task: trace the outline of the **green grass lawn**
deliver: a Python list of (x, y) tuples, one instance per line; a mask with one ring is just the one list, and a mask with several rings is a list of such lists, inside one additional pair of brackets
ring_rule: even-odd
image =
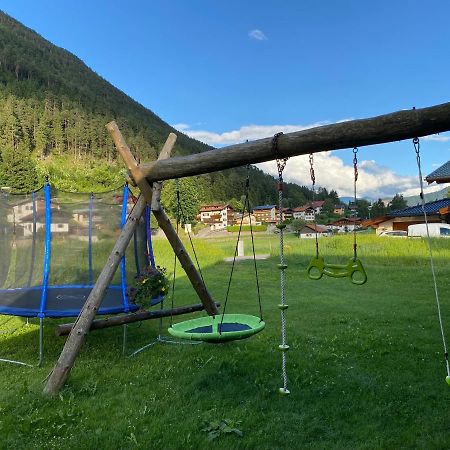
[[(290, 397), (280, 397), (281, 373), (279, 298), (278, 241), (264, 234), (256, 237), (257, 253), (271, 253), (271, 259), (258, 262), (266, 330), (247, 340), (218, 345), (157, 345), (133, 358), (124, 358), (121, 353), (122, 328), (115, 328), (94, 332), (90, 335), (60, 396), (48, 399), (42, 395), (43, 382), (63, 347), (64, 339), (53, 337), (55, 321), (46, 322), (45, 334), (46, 352), (43, 367), (33, 369), (5, 364), (0, 364), (0, 448), (48, 448), (83, 449), (136, 448), (178, 449), (223, 448), (261, 449), (408, 448), (441, 449), (450, 447), (450, 388), (445, 382), (445, 368), (427, 247), (423, 240), (378, 238), (372, 235), (360, 235), (359, 254), (368, 274), (368, 283), (357, 287), (345, 279), (308, 280), (304, 271), (314, 252), (314, 242), (290, 237), (286, 238), (288, 325), (288, 340), (291, 350), (287, 353)], [(196, 246), (206, 282), (215, 299), (223, 302), (230, 266), (223, 258), (233, 255), (234, 241), (225, 238), (197, 240)], [(32, 359), (36, 354), (38, 326), (34, 323), (26, 327), (21, 319), (1, 316), (0, 355), (4, 357)], [(237, 264), (227, 312), (258, 313), (252, 261), (244, 261)], [(450, 336), (450, 270), (449, 266), (450, 240), (434, 240), (433, 247), (445, 325)], [(345, 262), (352, 254), (352, 236), (321, 238), (321, 251), (327, 262)], [(129, 345), (137, 348), (156, 337), (159, 323), (150, 321), (129, 327)], [(196, 298), (183, 273), (177, 280), (176, 305), (195, 303)], [(154, 244), (159, 264), (171, 269), (173, 257), (165, 240), (157, 239)], [(251, 248), (247, 237), (246, 252)]]

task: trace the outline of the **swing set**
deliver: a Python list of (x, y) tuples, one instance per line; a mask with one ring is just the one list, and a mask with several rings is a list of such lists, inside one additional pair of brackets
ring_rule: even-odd
[[(276, 160), (278, 169), (279, 217), (277, 226), (280, 231), (280, 280), (281, 344), (283, 385), (279, 393), (289, 394), (286, 367), (286, 354), (289, 347), (286, 336), (286, 323), (285, 272), (287, 265), (284, 259), (284, 233), (285, 225), (282, 220), (283, 180), (283, 171), (289, 157), (345, 148), (354, 148), (354, 198), (356, 207), (357, 147), (414, 138), (450, 130), (450, 103), (426, 108), (401, 111), (377, 117), (323, 126), (284, 135), (278, 133), (271, 138), (231, 146), (182, 157), (169, 158), (176, 136), (171, 133), (157, 160), (150, 163), (138, 165), (115, 123), (111, 122), (107, 127), (130, 173), (132, 180), (141, 190), (141, 195), (129, 216), (111, 253), (72, 329), (59, 358), (47, 380), (44, 393), (51, 395), (57, 394), (68, 377), (105, 293), (106, 288), (117, 268), (146, 205), (150, 205), (156, 220), (166, 236), (209, 317), (172, 324), (169, 331), (172, 335), (184, 339), (217, 342), (246, 338), (261, 331), (265, 325), (260, 311), (260, 317), (225, 313), (234, 267), (233, 261), (223, 314), (219, 314), (217, 306), (207, 289), (200, 271), (195, 267), (159, 201), (163, 180), (174, 179), (272, 160)], [(353, 255), (348, 263), (340, 265), (326, 263), (320, 252), (316, 235), (316, 253), (306, 272), (311, 279), (318, 280), (324, 275), (335, 278), (349, 278), (354, 285), (362, 285), (368, 280), (363, 266), (357, 255), (356, 231), (354, 231)], [(443, 340), (447, 374), (446, 380), (450, 385), (450, 371), (438, 295), (436, 286), (436, 297)], [(258, 301), (260, 301), (256, 262), (254, 257)], [(430, 257), (435, 287), (436, 283), (430, 245)], [(247, 195), (244, 207), (248, 207), (248, 179), (246, 183)], [(315, 181), (311, 158), (311, 174), (314, 188)]]

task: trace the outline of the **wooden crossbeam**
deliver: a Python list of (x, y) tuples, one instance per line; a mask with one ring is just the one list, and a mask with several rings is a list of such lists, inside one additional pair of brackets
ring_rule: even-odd
[(287, 133), (279, 137), (275, 150), (272, 137), (180, 157), (175, 157), (165, 161), (155, 161), (139, 165), (141, 170), (149, 182), (158, 181), (202, 174), (287, 157), (319, 152), (386, 143), (443, 132), (450, 130), (450, 102), (439, 105), (425, 108), (397, 112), (367, 119), (355, 120), (312, 128), (292, 133)]

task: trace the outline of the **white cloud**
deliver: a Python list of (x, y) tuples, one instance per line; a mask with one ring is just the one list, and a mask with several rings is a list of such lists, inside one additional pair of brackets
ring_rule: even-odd
[(450, 136), (444, 136), (436, 134), (433, 135), (425, 136), (420, 139), (424, 140), (440, 142), (446, 142), (450, 141)]
[[(397, 192), (405, 195), (417, 195), (419, 188), (419, 182), (417, 176), (404, 176), (396, 174), (393, 170), (388, 167), (380, 165), (374, 160), (364, 160), (362, 151), (359, 156), (357, 191), (358, 197), (379, 198), (392, 198)], [(327, 121), (303, 125), (251, 125), (243, 126), (238, 129), (221, 133), (217, 133), (205, 130), (192, 130), (188, 124), (172, 125), (189, 136), (211, 145), (216, 146), (230, 145), (269, 137), (280, 131), (287, 133), (303, 130), (327, 124)], [(314, 164), (316, 179), (316, 185), (337, 191), (340, 196), (353, 196), (353, 182), (354, 170), (352, 164), (347, 164), (339, 157), (337, 152), (322, 152), (314, 154)], [(284, 172), (285, 180), (310, 187), (311, 185), (308, 155), (290, 158)], [(261, 170), (274, 176), (277, 175), (276, 164), (272, 161), (256, 164)], [(338, 152), (341, 156), (345, 150)]]
[(244, 126), (238, 129), (222, 133), (216, 133), (204, 130), (192, 130), (188, 124), (177, 124), (171, 126), (185, 133), (189, 136), (213, 146), (217, 146), (230, 145), (248, 140), (256, 140), (272, 136), (278, 132), (289, 133), (319, 126), (324, 125), (329, 122), (318, 122), (313, 124), (303, 125), (269, 125), (265, 126), (261, 125), (250, 125)]
[(190, 125), (183, 123), (180, 123), (172, 125), (172, 127), (182, 132), (183, 132), (189, 129), (190, 127)]
[(250, 31), (249, 31), (248, 35), (250, 39), (258, 40), (261, 41), (266, 40), (268, 39), (264, 32), (258, 29), (254, 29)]

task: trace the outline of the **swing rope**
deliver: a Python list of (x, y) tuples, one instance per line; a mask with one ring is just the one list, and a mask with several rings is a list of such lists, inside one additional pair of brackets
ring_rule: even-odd
[(423, 186), (423, 179), (421, 167), (420, 146), (419, 138), (414, 138), (413, 143), (416, 155), (416, 159), (419, 175), (421, 205), (425, 221), (427, 236), (427, 241), (429, 253), (429, 257), (434, 287), (438, 316), (444, 351), (444, 356), (447, 373), (446, 382), (450, 385), (450, 369), (448, 357), (448, 353), (446, 339), (441, 311), (440, 301), (433, 255), (431, 237), (429, 232), (428, 219), (425, 207), (424, 191)]
[(357, 158), (358, 148), (354, 146), (353, 151), (354, 158), (353, 156), (354, 176), (354, 193), (353, 218), (353, 243), (354, 261), (358, 260), (357, 259), (357, 242), (356, 229), (357, 207), (357, 191), (358, 169), (358, 160)]
[(253, 258), (257, 291), (257, 295), (260, 314), (260, 321), (263, 321), (262, 305), (261, 300), (259, 280), (256, 260), (256, 256), (250, 210), (249, 194), (250, 180), (250, 164), (247, 167), (247, 174), (245, 184), (245, 196), (240, 224), (231, 268), (227, 287), (219, 330), (221, 331), (224, 319), (230, 291), (235, 264), (238, 252), (238, 247), (240, 239), (245, 213), (247, 211), (249, 215), (249, 220), (251, 235)]
[(310, 175), (312, 183), (312, 203), (314, 219), (315, 237), (316, 258), (320, 257), (319, 256), (319, 249), (318, 234), (317, 229), (316, 210), (314, 205), (316, 196), (315, 193), (315, 184), (316, 180), (315, 177), (315, 173), (313, 165), (314, 163), (313, 155), (312, 152), (309, 156), (310, 170)]
[(279, 393), (283, 395), (289, 395), (287, 370), (286, 353), (289, 349), (289, 345), (287, 345), (286, 328), (286, 311), (288, 307), (285, 296), (285, 271), (287, 268), (284, 257), (284, 230), (286, 226), (283, 222), (283, 214), (282, 210), (283, 206), (283, 191), (284, 187), (283, 176), (283, 172), (287, 162), (288, 158), (280, 158), (278, 152), (278, 139), (283, 133), (279, 133), (275, 134), (272, 140), (272, 149), (277, 157), (276, 161), (278, 174), (278, 224), (276, 225), (279, 230), (280, 254), (280, 263), (278, 266), (280, 270), (280, 289), (281, 303), (278, 305), (281, 313), (281, 344), (278, 346), (282, 353), (282, 373), (283, 387), (279, 388)]

